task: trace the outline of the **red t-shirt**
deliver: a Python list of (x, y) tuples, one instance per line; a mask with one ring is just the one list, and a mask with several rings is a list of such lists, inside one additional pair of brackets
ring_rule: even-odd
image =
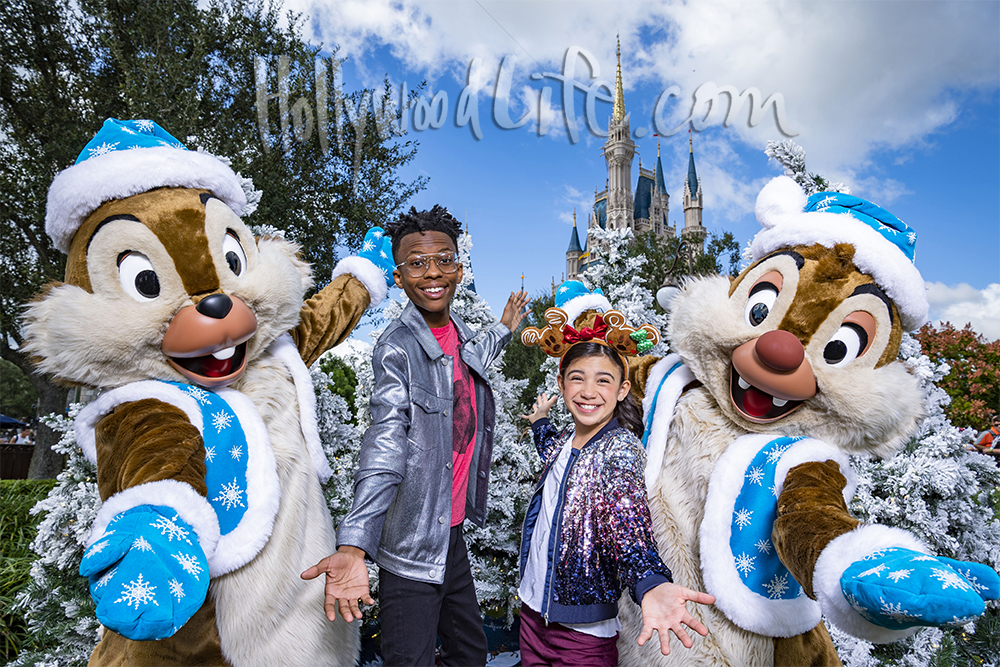
[(458, 525), (464, 521), (470, 464), (473, 456), (476, 426), (476, 410), (474, 384), (468, 366), (460, 359), (458, 334), (454, 324), (450, 322), (446, 327), (430, 329), (444, 353), (454, 358), (453, 409), (453, 469), (452, 508), (451, 527)]

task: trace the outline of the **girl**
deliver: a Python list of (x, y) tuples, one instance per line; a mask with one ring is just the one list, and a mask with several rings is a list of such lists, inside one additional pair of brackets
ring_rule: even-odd
[(713, 604), (715, 597), (672, 584), (670, 572), (659, 558), (652, 533), (643, 475), (645, 456), (639, 437), (642, 433), (641, 413), (630, 395), (625, 363), (618, 353), (603, 343), (581, 342), (572, 345), (562, 358), (558, 383), (565, 403), (574, 420), (574, 426), (558, 433), (545, 417), (557, 398), (541, 394), (528, 416), (544, 468), (524, 521), (521, 545), (521, 665), (614, 666), (618, 664), (617, 635), (621, 627), (617, 617), (617, 601), (624, 588), (642, 608), (643, 627), (637, 642), (642, 646), (658, 630), (662, 654), (669, 654), (669, 629), (690, 649), (693, 643), (682, 624), (704, 636), (708, 629), (686, 611), (685, 601)]

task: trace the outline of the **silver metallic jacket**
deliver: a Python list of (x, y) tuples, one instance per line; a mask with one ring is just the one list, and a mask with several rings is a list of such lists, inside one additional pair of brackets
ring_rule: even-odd
[[(438, 584), (443, 583), (450, 531), (452, 496), (453, 357), (445, 355), (419, 311), (410, 302), (379, 338), (373, 352), (374, 390), (369, 404), (373, 422), (364, 435), (355, 480), (353, 507), (338, 528), (338, 546), (348, 545), (363, 549), (378, 565), (401, 577)], [(481, 527), (485, 521), (490, 462), (492, 453), (495, 406), (486, 371), (512, 336), (502, 323), (476, 334), (452, 314), (459, 335), (461, 359), (469, 366), (475, 387), (477, 425), (467, 493), (466, 517)]]

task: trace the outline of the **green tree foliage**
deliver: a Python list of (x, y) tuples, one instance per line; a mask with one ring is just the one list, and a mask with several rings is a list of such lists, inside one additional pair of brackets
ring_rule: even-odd
[(33, 506), (48, 494), (55, 482), (47, 480), (1, 480), (0, 485), (0, 515), (4, 516), (0, 535), (0, 657), (5, 663), (14, 659), (23, 648), (27, 648), (31, 643), (22, 611), (15, 608), (15, 596), (29, 584), (31, 563), (37, 558), (30, 548), (37, 531), (37, 525), (42, 518), (29, 514)]
[(327, 386), (332, 393), (342, 397), (346, 402), (351, 416), (350, 423), (356, 423), (355, 394), (358, 382), (356, 373), (353, 368), (339, 357), (333, 354), (327, 354), (320, 361), (319, 368), (329, 379)]
[(954, 425), (984, 430), (989, 427), (991, 417), (1000, 413), (1000, 340), (991, 342), (975, 332), (968, 323), (960, 330), (950, 323), (946, 322), (938, 327), (930, 323), (924, 325), (914, 337), (920, 342), (923, 352), (935, 363), (945, 362), (951, 370), (938, 384), (951, 398), (951, 403), (945, 409), (945, 413)]
[[(314, 264), (319, 287), (327, 282), (341, 246), (356, 250), (367, 227), (390, 219), (410, 196), (424, 187), (425, 180), (403, 181), (397, 171), (415, 156), (416, 143), (393, 138), (388, 130), (396, 111), (373, 101), (371, 90), (343, 94), (336, 85), (340, 59), (305, 41), (301, 16), (284, 16), (275, 0), (145, 0), (13, 0), (0, 5), (0, 164), (0, 355), (29, 374), (31, 363), (20, 354), (19, 313), (24, 304), (47, 284), (62, 279), (65, 259), (43, 232), (47, 187), (58, 172), (74, 163), (80, 150), (108, 117), (153, 119), (191, 148), (200, 148), (231, 159), (233, 168), (266, 191), (247, 223), (273, 226), (303, 245), (303, 255)], [(67, 391), (33, 375), (42, 414), (65, 411)], [(44, 427), (39, 434), (39, 452), (50, 455), (46, 462), (32, 465), (32, 476), (55, 476), (63, 462), (50, 454), (57, 435)], [(258, 118), (258, 72), (265, 114)]]
[(678, 278), (685, 275), (706, 275), (727, 273), (734, 276), (739, 273), (740, 253), (740, 246), (731, 232), (724, 231), (720, 233), (710, 233), (706, 241), (704, 252), (698, 252), (695, 244), (679, 238), (666, 239), (652, 232), (639, 232), (629, 246), (627, 257), (645, 257), (645, 262), (642, 274), (642, 287), (655, 295), (657, 291), (668, 275)]
[(541, 329), (546, 326), (544, 315), (545, 310), (554, 306), (554, 296), (543, 291), (535, 295), (529, 303), (530, 311), (521, 324), (503, 353), (503, 370), (506, 377), (513, 379), (525, 379), (529, 382), (520, 393), (518, 401), (526, 414), (544, 383), (546, 375), (542, 368), (546, 355), (538, 346), (526, 346), (521, 342), (520, 333), (524, 328), (529, 326)]
[(35, 405), (38, 398), (37, 392), (21, 369), (6, 360), (0, 359), (0, 414), (23, 420), (35, 415)]

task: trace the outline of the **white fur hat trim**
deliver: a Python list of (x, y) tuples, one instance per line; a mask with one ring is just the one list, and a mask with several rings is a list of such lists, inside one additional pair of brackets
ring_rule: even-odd
[(560, 307), (567, 315), (567, 323), (571, 326), (575, 326), (576, 318), (586, 311), (591, 310), (595, 310), (602, 313), (612, 309), (609, 300), (603, 294), (597, 293), (591, 293), (572, 298)]
[(241, 215), (246, 203), (246, 196), (235, 173), (229, 166), (210, 154), (163, 146), (111, 152), (84, 160), (58, 173), (49, 190), (46, 212), (46, 230), (59, 250), (67, 254), (74, 235), (83, 222), (94, 210), (107, 201), (124, 198), (160, 187), (183, 187), (207, 189), (229, 206), (237, 215)]

